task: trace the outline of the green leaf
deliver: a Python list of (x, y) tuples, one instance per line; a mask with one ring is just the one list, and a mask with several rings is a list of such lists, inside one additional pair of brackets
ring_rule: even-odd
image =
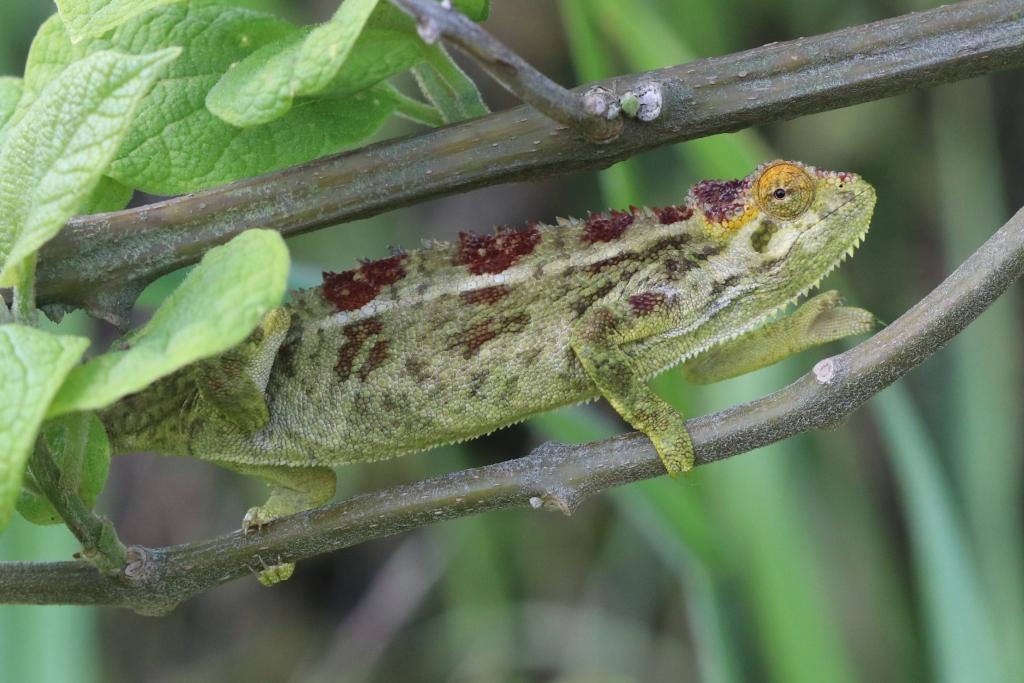
[(422, 92), (441, 114), (445, 123), (452, 123), (485, 115), (489, 112), (475, 84), (452, 59), (441, 44), (429, 47), (427, 61), (413, 67), (413, 73)]
[(216, 355), (242, 342), (268, 310), (280, 303), (285, 290), (289, 263), (288, 252), (280, 235), (270, 230), (249, 230), (226, 244), (209, 251), (175, 291), (164, 302), (146, 325), (130, 336), (129, 349), (110, 352), (92, 359), (71, 373), (51, 406), (49, 417), (73, 411), (102, 408), (128, 394), (139, 391), (154, 381), (198, 360)]
[[(42, 26), (30, 50), (25, 83), (32, 92), (70, 63), (93, 51), (111, 47), (133, 53), (182, 44), (183, 53), (143, 101), (139, 113), (108, 174), (123, 185), (159, 195), (173, 195), (221, 184), (303, 162), (347, 148), (371, 136), (392, 113), (396, 102), (389, 91), (375, 90), (348, 97), (355, 90), (339, 91), (333, 85), (317, 98), (307, 98), (281, 118), (267, 125), (239, 130), (216, 117), (204, 106), (207, 93), (228, 69), (262, 47), (286, 37), (303, 35), (296, 27), (273, 16), (226, 5), (210, 3), (166, 4), (131, 20), (101, 38), (84, 40), (72, 46), (62, 23), (54, 16)], [(394, 48), (405, 64), (408, 44), (416, 45), (403, 31), (402, 18), (382, 12), (380, 38), (383, 49)], [(348, 82), (359, 91), (395, 72), (380, 75), (370, 56), (359, 57), (357, 49), (348, 60), (349, 66), (370, 63), (364, 70), (367, 80)], [(391, 57), (378, 60), (386, 65)]]
[[(111, 454), (110, 443), (103, 425), (92, 412), (81, 412), (67, 415), (45, 422), (42, 431), (45, 444), (61, 472), (61, 484), (74, 489), (87, 507), (93, 507), (106, 482)], [(60, 523), (62, 519), (46, 497), (40, 494), (29, 469), (26, 475), (23, 489), (17, 502), (17, 510), (27, 520), (36, 524), (44, 525)]]
[(10, 285), (13, 270), (54, 235), (92, 192), (125, 136), (134, 114), (143, 97), (169, 62), (177, 57), (181, 50), (171, 49), (135, 56), (106, 51), (96, 53), (70, 66), (37, 97), (17, 123), (10, 128), (0, 155), (0, 285)]
[(22, 82), (20, 78), (4, 76), (0, 78), (0, 144), (3, 143), (5, 126), (14, 113), (22, 94)]
[(83, 38), (101, 35), (134, 17), (159, 5), (179, 1), (177, 0), (56, 0), (59, 14), (64, 23), (73, 42), (78, 42)]
[(78, 214), (91, 214), (108, 212), (120, 210), (127, 206), (133, 195), (132, 189), (107, 176), (103, 176), (89, 197), (78, 208)]
[(89, 342), (83, 338), (55, 335), (19, 325), (2, 325), (0, 329), (0, 532), (6, 527), (20, 490), (26, 462), (34, 444), (37, 432), (52, 399), (65, 377), (83, 353)]
[(475, 21), (481, 21), (486, 20), (489, 14), (489, 0), (455, 0), (454, 4), (457, 9), (467, 16)]
[[(254, 53), (224, 75), (207, 96), (206, 103), (210, 111), (228, 123), (241, 127), (255, 126), (276, 120), (291, 110), (295, 98), (312, 96), (326, 90), (336, 96), (357, 92), (408, 68), (423, 59), (425, 46), (415, 33), (411, 22), (403, 24), (400, 18), (387, 16), (366, 26), (376, 0), (346, 0), (331, 21), (313, 29), (291, 35)], [(387, 26), (375, 27), (378, 22), (386, 22)]]

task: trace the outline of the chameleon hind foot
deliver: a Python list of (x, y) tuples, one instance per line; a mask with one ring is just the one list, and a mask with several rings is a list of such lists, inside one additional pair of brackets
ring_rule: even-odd
[[(336, 479), (334, 472), (330, 468), (322, 467), (305, 468), (278, 466), (264, 466), (229, 464), (227, 468), (249, 475), (257, 476), (265, 480), (269, 486), (270, 494), (265, 504), (250, 508), (243, 517), (242, 528), (244, 532), (258, 531), (265, 525), (280, 517), (321, 506), (329, 501), (335, 493)], [(295, 568), (294, 563), (283, 563), (264, 568), (257, 577), (261, 584), (270, 586), (290, 578)]]

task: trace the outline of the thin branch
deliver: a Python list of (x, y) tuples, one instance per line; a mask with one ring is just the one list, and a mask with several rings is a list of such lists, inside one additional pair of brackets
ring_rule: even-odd
[(622, 135), (609, 144), (597, 145), (530, 108), (519, 108), (406, 138), (386, 142), (231, 185), (127, 211), (75, 218), (43, 250), (38, 273), (38, 295), (41, 304), (84, 308), (115, 321), (128, 310), (143, 287), (158, 276), (197, 261), (206, 250), (251, 227), (269, 227), (293, 235), (485, 185), (552, 176), (603, 167), (654, 147), (900, 94), (913, 89), (1024, 65), (1024, 4), (1019, 0), (974, 0), (821, 35), (617, 79), (605, 84), (620, 94), (648, 82), (660, 84), (664, 99), (661, 117), (649, 124), (626, 120)]
[(592, 141), (605, 142), (617, 136), (622, 130), (621, 121), (612, 121), (588, 108), (584, 97), (559, 85), (540, 72), (481, 27), (451, 7), (450, 3), (439, 4), (433, 0), (391, 0), (395, 5), (416, 19), (420, 36), (428, 43), (433, 43), (442, 37), (476, 60), (491, 76), (521, 100), (556, 122), (579, 130)]
[[(646, 436), (634, 433), (600, 442), (578, 445), (545, 443), (526, 457), (353, 497), (349, 500), (277, 520), (258, 533), (234, 533), (205, 541), (155, 550), (133, 548), (136, 558), (120, 581), (104, 577), (83, 562), (28, 563), (0, 562), (0, 602), (45, 604), (58, 603), (118, 605), (146, 613), (160, 613), (198, 593), (276, 563), (294, 561), (445, 520), (497, 509), (519, 507), (548, 508), (571, 513), (585, 498), (615, 486), (664, 474), (664, 469)], [(1024, 273), (1024, 212), (1023, 208), (948, 278), (899, 319), (850, 351), (817, 363), (812, 372), (783, 389), (753, 402), (687, 421), (700, 465), (736, 455), (808, 430), (834, 426), (856, 408), (928, 357), (964, 328)]]
[[(64, 476), (40, 438), (30, 458), (30, 468), (38, 486), (82, 546), (82, 556), (105, 574), (120, 575), (126, 564), (127, 550), (119, 540), (112, 524), (108, 519), (97, 516), (82, 500), (78, 493), (78, 481), (62, 481)], [(72, 432), (68, 435), (65, 456), (69, 469), (74, 470), (76, 466), (71, 461), (78, 461), (79, 465), (84, 456), (82, 452), (74, 453), (74, 449), (85, 450), (85, 436)], [(89, 429), (83, 413), (79, 429)]]

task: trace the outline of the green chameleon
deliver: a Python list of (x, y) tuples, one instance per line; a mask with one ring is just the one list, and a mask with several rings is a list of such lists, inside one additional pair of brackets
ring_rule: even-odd
[[(822, 292), (782, 319), (774, 315), (813, 287), (860, 244), (867, 231), (876, 198), (873, 188), (855, 174), (823, 171), (798, 162), (766, 163), (742, 180), (699, 182), (680, 205), (596, 214), (518, 230), (499, 228), (492, 234), (460, 233), (457, 243), (393, 254), (342, 273), (326, 273), (321, 287), (297, 293), (290, 304), (270, 312), (246, 343), (217, 358), (185, 368), (100, 413), (116, 453), (145, 450), (196, 457), (263, 478), (270, 486), (269, 500), (245, 514), (245, 529), (329, 501), (336, 487), (332, 466), (393, 457), (479, 436), (537, 413), (603, 396), (628, 423), (649, 436), (670, 475), (691, 470), (695, 455), (683, 418), (647, 386), (649, 378), (681, 362), (688, 380), (704, 384), (751, 371), (807, 348), (872, 329), (875, 318), (865, 310), (841, 306), (837, 292)], [(287, 578), (294, 565), (277, 565), (260, 576), (266, 584)]]

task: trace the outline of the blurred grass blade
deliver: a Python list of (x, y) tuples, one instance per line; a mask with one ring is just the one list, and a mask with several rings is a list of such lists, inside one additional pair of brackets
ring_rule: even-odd
[(877, 395), (870, 404), (889, 445), (889, 452), (909, 526), (916, 571), (921, 588), (926, 630), (929, 638), (935, 680), (944, 683), (1001, 683), (1008, 680), (1001, 675), (993, 639), (994, 631), (988, 616), (973, 558), (952, 495), (940, 471), (938, 453), (931, 441), (906, 389), (898, 383)]
[[(1020, 457), (1024, 433), (1020, 419), (1022, 360), (1019, 351), (1021, 330), (1016, 315), (1020, 308), (1019, 290), (1011, 288), (950, 344), (953, 368), (948, 391), (950, 448), (948, 452), (965, 505), (967, 520), (996, 626), (1000, 652), (1009, 680), (1024, 681), (1024, 541), (1020, 532), (1022, 485)], [(947, 249), (947, 265), (951, 270), (987, 238), (993, 228), (1009, 218), (1001, 167), (989, 82), (976, 80), (931, 92), (936, 159), (938, 213)]]

